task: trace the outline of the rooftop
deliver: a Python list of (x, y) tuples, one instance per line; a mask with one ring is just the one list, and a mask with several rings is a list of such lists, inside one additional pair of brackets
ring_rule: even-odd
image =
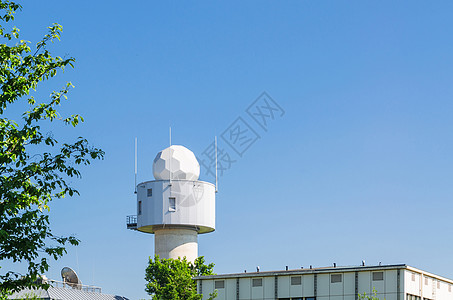
[(49, 290), (39, 289), (25, 289), (13, 294), (9, 299), (26, 299), (24, 298), (35, 296), (39, 299), (48, 299), (52, 300), (61, 299), (77, 300), (81, 299), (90, 300), (128, 300), (127, 298), (120, 296), (107, 294), (103, 294), (100, 287), (82, 285), (80, 284), (73, 287), (71, 284), (61, 282), (53, 280), (46, 281), (50, 284)]
[(262, 277), (273, 276), (296, 275), (318, 274), (323, 273), (335, 273), (369, 271), (405, 269), (417, 273), (421, 273), (427, 276), (453, 284), (453, 280), (434, 274), (403, 264), (394, 264), (392, 265), (380, 265), (368, 266), (364, 265), (360, 266), (339, 266), (335, 267), (331, 266), (327, 267), (315, 267), (285, 270), (252, 272), (247, 272), (204, 276), (195, 277), (195, 279), (222, 279), (248, 277)]

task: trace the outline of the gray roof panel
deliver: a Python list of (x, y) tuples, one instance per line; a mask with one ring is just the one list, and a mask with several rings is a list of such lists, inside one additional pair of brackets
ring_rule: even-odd
[(27, 296), (36, 295), (40, 299), (63, 300), (121, 300), (128, 300), (130, 299), (121, 296), (85, 291), (76, 289), (59, 287), (48, 287), (50, 288), (46, 291), (43, 289), (34, 290), (26, 289), (12, 295), (9, 299), (26, 299)]

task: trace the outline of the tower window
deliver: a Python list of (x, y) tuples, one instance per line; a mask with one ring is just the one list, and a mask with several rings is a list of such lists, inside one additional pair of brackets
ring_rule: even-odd
[(139, 201), (138, 204), (138, 215), (141, 215), (142, 213), (142, 201)]
[(152, 197), (152, 188), (148, 189), (147, 190), (147, 197)]
[(170, 197), (169, 200), (169, 211), (176, 211), (176, 203), (175, 199), (176, 201), (175, 197)]

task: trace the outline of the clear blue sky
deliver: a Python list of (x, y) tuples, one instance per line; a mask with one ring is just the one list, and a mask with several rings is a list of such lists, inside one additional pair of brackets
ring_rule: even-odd
[[(82, 135), (106, 151), (105, 160), (83, 170), (83, 179), (74, 181), (82, 196), (53, 203), (51, 214), (55, 234), (76, 234), (83, 242), (79, 247), (70, 249), (66, 257), (53, 263), (48, 276), (57, 280), (62, 266), (70, 266), (77, 270), (83, 283), (101, 286), (104, 292), (120, 294), (135, 299), (146, 298), (144, 272), (148, 257), (154, 253), (153, 236), (126, 230), (125, 216), (135, 213), (134, 184), (134, 137), (139, 139), (139, 180), (152, 180), (151, 164), (156, 153), (168, 145), (168, 126), (172, 126), (174, 144), (182, 144), (200, 156), (216, 135), (220, 136), (239, 116), (255, 129), (260, 138), (240, 157), (219, 138), (219, 144), (236, 160), (220, 179), (220, 191), (217, 197), (217, 231), (199, 237), (199, 253), (216, 264), (216, 273), (251, 271), (258, 265), (264, 270), (331, 265), (358, 265), (363, 259), (369, 264), (403, 262), (453, 279), (452, 247), (453, 149), (453, 3), (449, 1), (246, 1), (26, 1), (16, 20), (24, 39), (36, 42), (53, 21), (64, 25), (63, 41), (50, 47), (54, 54), (75, 56), (77, 67), (42, 88), (39, 93), (46, 95), (69, 79), (77, 86), (70, 94), (70, 102), (61, 107), (63, 112), (83, 114), (86, 121), (79, 129), (53, 130), (68, 137)], [(265, 90), (286, 112), (268, 123), (267, 132), (247, 115), (246, 109)], [(202, 180), (214, 181), (203, 173)]]

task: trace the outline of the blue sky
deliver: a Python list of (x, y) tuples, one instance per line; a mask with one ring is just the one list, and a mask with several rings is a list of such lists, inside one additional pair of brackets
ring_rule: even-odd
[[(305, 266), (358, 265), (363, 259), (369, 264), (406, 263), (453, 279), (451, 258), (453, 151), (453, 50), (453, 3), (446, 1), (427, 2), (361, 1), (183, 1), (25, 1), (16, 19), (23, 38), (35, 42), (45, 33), (45, 28), (56, 21), (64, 26), (62, 41), (49, 47), (53, 54), (75, 56), (76, 68), (39, 88), (38, 95), (45, 96), (69, 79), (76, 87), (70, 92), (70, 100), (61, 107), (62, 114), (81, 113), (86, 122), (77, 129), (54, 127), (54, 133), (68, 140), (81, 135), (106, 151), (105, 160), (83, 169), (83, 179), (72, 181), (82, 196), (52, 203), (51, 219), (55, 233), (75, 235), (83, 241), (79, 247), (69, 249), (68, 255), (53, 264), (48, 276), (59, 280), (62, 266), (71, 266), (78, 272), (83, 283), (101, 286), (104, 292), (120, 294), (133, 299), (146, 298), (144, 275), (148, 257), (154, 253), (153, 236), (126, 230), (125, 216), (135, 213), (134, 184), (134, 137), (139, 140), (139, 181), (152, 180), (151, 164), (157, 152), (168, 146), (168, 126), (173, 128), (173, 143), (187, 146), (198, 156), (240, 116), (261, 136), (240, 158), (220, 137), (218, 144), (236, 160), (220, 179), (220, 191), (217, 195), (217, 231), (199, 237), (199, 254), (216, 264), (216, 273), (240, 272), (260, 266), (263, 271)], [(286, 111), (271, 121), (265, 131), (247, 114), (246, 110), (264, 90)], [(202, 169), (202, 179), (214, 182)]]

